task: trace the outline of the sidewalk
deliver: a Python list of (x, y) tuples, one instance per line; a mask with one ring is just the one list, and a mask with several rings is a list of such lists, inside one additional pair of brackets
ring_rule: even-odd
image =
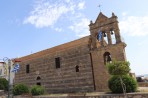
[(138, 87), (138, 90), (141, 92), (148, 92), (148, 87)]

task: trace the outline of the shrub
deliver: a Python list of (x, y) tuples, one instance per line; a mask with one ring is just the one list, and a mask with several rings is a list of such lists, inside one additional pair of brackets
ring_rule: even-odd
[(107, 63), (108, 71), (111, 75), (127, 75), (128, 74), (130, 70), (129, 65), (131, 63), (124, 61), (114, 61), (111, 63)]
[(13, 94), (16, 95), (20, 95), (25, 93), (29, 93), (29, 89), (28, 86), (27, 86), (24, 84), (18, 84), (14, 86), (13, 90)]
[(3, 84), (0, 84), (0, 90), (4, 90), (5, 88)]
[(3, 90), (8, 91), (8, 81), (4, 78), (0, 78), (0, 90)]
[[(121, 83), (119, 76), (113, 76), (109, 79), (108, 83), (109, 89), (114, 93), (123, 93), (123, 91)], [(124, 84), (125, 84), (126, 88), (126, 92), (135, 92), (137, 89), (137, 84), (136, 80), (131, 77), (127, 75), (125, 75), (121, 77)]]
[(40, 95), (44, 94), (44, 88), (41, 86), (36, 85), (32, 87), (31, 90), (32, 95)]

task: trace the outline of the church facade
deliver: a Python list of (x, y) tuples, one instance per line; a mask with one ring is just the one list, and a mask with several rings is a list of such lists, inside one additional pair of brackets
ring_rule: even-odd
[(118, 25), (118, 23), (117, 16), (112, 13), (112, 16), (109, 18), (104, 15), (100, 12), (95, 22), (94, 23), (91, 21), (89, 26), (90, 30), (90, 35), (58, 46), (41, 51), (36, 53), (19, 58), (21, 61), (20, 65), (20, 69), (17, 74), (16, 72), (15, 79), (15, 84), (20, 83), (24, 83), (30, 86), (35, 85), (41, 85), (45, 88), (48, 93), (62, 93), (81, 92), (104, 91), (108, 89), (107, 82), (109, 78), (109, 75), (106, 67), (106, 63), (108, 62), (112, 63), (112, 60), (125, 61), (126, 61), (125, 50), (126, 44), (121, 40), (120, 31)]

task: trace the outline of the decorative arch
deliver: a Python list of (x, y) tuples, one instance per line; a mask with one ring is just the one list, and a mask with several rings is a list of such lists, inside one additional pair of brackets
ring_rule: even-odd
[(109, 52), (105, 52), (103, 56), (104, 60), (104, 64), (112, 62), (111, 55)]
[(108, 35), (106, 31), (101, 32), (103, 33), (103, 39), (105, 47), (107, 44), (108, 46), (109, 41), (108, 40)]
[(42, 86), (41, 85), (41, 81), (40, 83), (41, 77), (39, 76), (35, 79), (37, 80), (36, 85)]

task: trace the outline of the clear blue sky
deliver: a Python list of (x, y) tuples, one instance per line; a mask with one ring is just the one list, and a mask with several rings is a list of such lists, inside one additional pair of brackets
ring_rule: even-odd
[(127, 44), (126, 50), (127, 60), (131, 63), (131, 67), (132, 71), (136, 73), (136, 75), (144, 74), (148, 74), (148, 43), (148, 8), (147, 3), (148, 5), (148, 0), (1, 0), (0, 7), (0, 38), (0, 42), (1, 46), (0, 51), (0, 60), (4, 57), (14, 58), (23, 56), (43, 50), (67, 42), (77, 39), (89, 34), (88, 26), (90, 21), (91, 20), (95, 21), (100, 11), (97, 6), (101, 3), (101, 10), (106, 16), (110, 17), (113, 11), (118, 17), (120, 27), (120, 31), (122, 36)]

